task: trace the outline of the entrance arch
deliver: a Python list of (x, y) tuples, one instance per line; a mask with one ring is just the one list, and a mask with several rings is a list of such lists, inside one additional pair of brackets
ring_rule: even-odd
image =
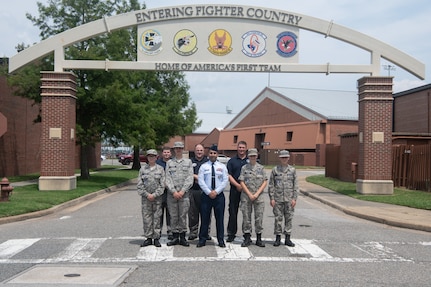
[[(268, 8), (227, 4), (225, 5), (182, 5), (135, 11), (123, 14), (103, 18), (63, 32), (45, 40), (17, 54), (10, 59), (9, 72), (13, 72), (25, 65), (54, 52), (54, 71), (42, 73), (42, 108), (45, 112), (44, 118), (50, 119), (49, 113), (60, 110), (70, 111), (66, 120), (58, 121), (54, 116), (52, 121), (46, 120), (42, 121), (42, 135), (43, 149), (49, 151), (49, 156), (41, 155), (41, 177), (39, 181), (39, 189), (74, 189), (76, 185), (73, 168), (61, 161), (53, 161), (52, 152), (58, 151), (62, 157), (66, 149), (66, 159), (73, 158), (73, 149), (68, 148), (75, 142), (74, 110), (75, 104), (76, 83), (73, 74), (64, 71), (77, 69), (207, 71), (294, 73), (355, 73), (368, 75), (358, 81), (359, 97), (359, 116), (360, 160), (358, 168), (358, 190), (366, 193), (377, 185), (384, 186), (385, 193), (392, 192), (390, 166), (375, 154), (390, 154), (391, 122), (392, 93), (392, 77), (379, 77), (382, 58), (397, 65), (420, 79), (424, 79), (425, 69), (424, 64), (395, 48), (364, 34), (328, 21), (292, 12)], [(130, 27), (138, 27), (138, 56), (136, 61), (120, 61), (66, 60), (64, 49), (73, 44), (95, 36)], [(327, 63), (301, 64), (298, 59), (301, 29), (306, 30), (345, 42), (360, 48), (370, 53), (370, 63), (362, 65), (352, 64), (335, 65)], [(370, 119), (371, 114), (385, 115), (375, 120)], [(52, 185), (53, 180), (58, 184)], [(186, 45), (189, 49), (183, 50)]]

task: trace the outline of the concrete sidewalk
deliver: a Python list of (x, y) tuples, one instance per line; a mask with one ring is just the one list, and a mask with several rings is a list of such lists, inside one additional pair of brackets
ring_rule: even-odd
[(299, 179), (300, 192), (303, 194), (342, 211), (347, 214), (368, 220), (393, 226), (431, 232), (431, 211), (406, 207), (395, 205), (360, 200), (344, 195), (314, 184), (306, 182), (305, 177)]

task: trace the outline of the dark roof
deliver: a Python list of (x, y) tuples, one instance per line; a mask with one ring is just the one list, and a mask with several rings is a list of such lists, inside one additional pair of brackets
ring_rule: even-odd
[(414, 88), (404, 91), (393, 94), (393, 97), (398, 97), (407, 95), (418, 92), (426, 90), (431, 89), (431, 84), (427, 84), (419, 87)]

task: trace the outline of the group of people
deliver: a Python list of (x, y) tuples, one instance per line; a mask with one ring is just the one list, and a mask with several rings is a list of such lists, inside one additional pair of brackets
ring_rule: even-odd
[[(228, 210), (227, 243), (235, 240), (238, 229), (238, 211), (241, 210), (243, 216), (242, 225), (243, 238), (242, 247), (246, 247), (252, 244), (252, 214), (254, 210), (254, 225), (256, 236), (256, 246), (265, 247), (262, 237), (264, 204), (263, 191), (268, 185), (268, 193), (275, 218), (274, 227), (275, 240), (273, 246), (281, 246), (281, 234), (285, 235), (285, 245), (292, 247), (296, 245), (290, 239), (292, 228), (292, 220), (298, 194), (298, 183), (295, 168), (287, 163), (291, 154), (286, 150), (279, 151), (280, 164), (273, 168), (268, 179), (263, 166), (257, 162), (258, 152), (254, 147), (247, 150), (247, 143), (241, 140), (237, 145), (237, 155), (231, 158), (226, 165), (217, 161), (218, 153), (217, 146), (211, 146), (206, 157), (201, 143), (195, 146), (194, 157), (190, 159), (183, 157), (184, 143), (175, 141), (173, 148), (176, 156), (172, 157), (170, 148), (163, 148), (161, 157), (157, 159), (158, 153), (153, 148), (147, 151), (148, 164), (143, 164), (139, 172), (137, 190), (141, 198), (144, 235), (145, 239), (141, 247), (152, 245), (161, 248), (160, 239), (163, 222), (166, 221), (168, 237), (167, 246), (179, 245), (190, 246), (189, 240), (199, 239), (196, 247), (200, 248), (206, 245), (206, 240), (211, 240), (210, 231), (212, 213), (214, 213), (217, 239), (219, 247), (226, 247), (224, 236), (224, 225), (225, 203), (224, 189), (230, 182), (229, 203)], [(188, 240), (186, 238), (187, 226), (189, 230)]]

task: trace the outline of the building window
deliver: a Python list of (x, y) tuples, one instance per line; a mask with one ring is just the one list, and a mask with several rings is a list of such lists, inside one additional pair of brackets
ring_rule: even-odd
[(291, 142), (293, 137), (293, 132), (292, 131), (288, 131), (287, 133), (286, 140), (289, 142)]
[(238, 136), (236, 135), (234, 135), (233, 140), (234, 143), (237, 143), (238, 139)]

